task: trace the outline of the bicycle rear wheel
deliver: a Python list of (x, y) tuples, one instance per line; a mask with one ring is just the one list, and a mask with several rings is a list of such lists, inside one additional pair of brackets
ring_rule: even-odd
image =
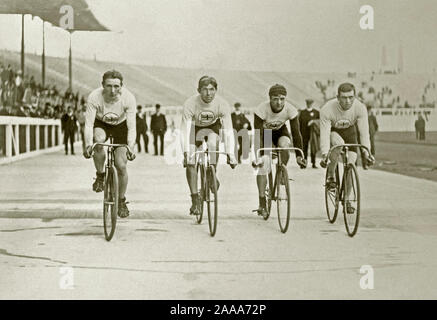
[(118, 210), (119, 193), (118, 178), (116, 167), (112, 166), (107, 168), (105, 178), (104, 198), (103, 205), (103, 212), (104, 232), (106, 240), (109, 241), (111, 240), (114, 234), (116, 226)]
[(276, 200), (277, 206), (278, 220), (281, 232), (284, 233), (287, 231), (289, 224), (291, 207), (290, 209), (290, 194), (288, 174), (287, 169), (285, 165), (278, 166), (278, 169), (276, 175)]
[(328, 219), (330, 223), (334, 223), (336, 220), (338, 212), (340, 196), (340, 187), (339, 168), (338, 163), (335, 169), (335, 177), (337, 186), (336, 186), (335, 190), (328, 190), (327, 184), (326, 183), (328, 176), (328, 170), (326, 170), (325, 187), (325, 203)]
[(210, 234), (212, 237), (215, 235), (217, 226), (218, 204), (217, 193), (217, 182), (216, 178), (215, 169), (213, 165), (208, 168), (209, 171), (207, 187), (208, 187), (207, 194), (208, 194), (207, 198), (208, 220)]
[[(344, 219), (347, 233), (351, 238), (355, 235), (358, 229), (360, 214), (360, 189), (358, 173), (356, 167), (353, 163), (349, 163), (347, 167), (345, 174), (344, 172), (345, 177), (344, 186), (344, 202), (343, 207)], [(354, 209), (353, 212), (349, 213), (347, 211), (347, 202), (349, 202), (350, 206)]]
[(197, 164), (197, 169), (196, 167), (197, 173), (197, 182), (200, 206), (200, 214), (195, 216), (197, 224), (198, 223), (199, 225), (202, 221), (203, 215), (204, 202), (206, 201), (206, 191), (205, 193), (206, 187), (205, 170), (203, 165)]
[(274, 194), (274, 190), (272, 173), (271, 170), (267, 176), (267, 184), (265, 192), (266, 203), (267, 209), (267, 214), (264, 218), (264, 220), (267, 220), (269, 217), (271, 212), (272, 200)]

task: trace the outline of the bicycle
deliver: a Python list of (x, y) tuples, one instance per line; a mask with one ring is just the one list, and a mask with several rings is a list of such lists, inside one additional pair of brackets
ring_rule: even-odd
[(214, 165), (211, 165), (210, 158), (211, 154), (225, 154), (227, 157), (227, 163), (230, 163), (229, 155), (227, 153), (218, 151), (209, 151), (207, 148), (204, 150), (194, 152), (192, 156), (196, 156), (196, 170), (197, 172), (199, 201), (201, 201), (200, 212), (196, 217), (196, 221), (199, 225), (202, 221), (205, 204), (208, 212), (208, 224), (211, 237), (214, 237), (217, 229), (218, 209), (217, 184), (216, 173)]
[(115, 148), (122, 147), (127, 148), (128, 154), (134, 155), (128, 145), (124, 144), (113, 144), (113, 136), (109, 136), (109, 143), (94, 143), (91, 149), (93, 153), (96, 146), (102, 146), (107, 147), (107, 152), (105, 168), (104, 190), (103, 209), (103, 217), (105, 240), (110, 241), (114, 234), (116, 226), (118, 212), (119, 192), (118, 173), (115, 166), (114, 153)]
[[(335, 223), (338, 214), (339, 204), (341, 202), (343, 208), (344, 220), (347, 233), (352, 238), (356, 233), (358, 229), (360, 216), (360, 188), (358, 172), (354, 163), (348, 163), (348, 156), (349, 148), (354, 147), (362, 148), (366, 150), (370, 156), (370, 165), (374, 163), (374, 159), (367, 147), (360, 144), (343, 144), (341, 145), (333, 146), (329, 151), (325, 159), (320, 162), (320, 164), (323, 168), (327, 168), (327, 162), (334, 149), (341, 148), (341, 153), (343, 164), (343, 174), (341, 178), (338, 161), (335, 170), (335, 179), (336, 185), (335, 189), (329, 189), (327, 184), (328, 174), (328, 170), (326, 170), (325, 185), (325, 203), (328, 219), (330, 223)], [(349, 191), (346, 179), (349, 179), (351, 183), (351, 190)]]
[[(286, 165), (281, 163), (281, 151), (290, 151), (294, 150), (299, 151), (303, 158), (304, 156), (303, 151), (299, 148), (290, 147), (288, 148), (260, 148), (257, 152), (257, 159), (261, 159), (261, 151), (272, 151), (272, 161), (275, 157), (277, 158), (275, 178), (273, 181), (273, 167), (269, 168), (269, 172), (267, 176), (267, 184), (265, 192), (267, 211), (267, 215), (263, 217), (265, 221), (269, 218), (271, 211), (272, 201), (275, 201), (277, 209), (279, 226), (282, 233), (284, 233), (288, 230), (290, 218), (291, 205), (290, 196), (290, 190), (288, 173)], [(282, 209), (282, 202), (286, 202), (286, 213)], [(253, 212), (258, 212), (258, 210), (253, 210)]]

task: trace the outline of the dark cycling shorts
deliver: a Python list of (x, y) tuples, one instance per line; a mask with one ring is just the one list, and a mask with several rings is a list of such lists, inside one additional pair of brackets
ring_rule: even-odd
[[(350, 126), (350, 127), (343, 129), (331, 128), (331, 132), (335, 132), (339, 134), (342, 139), (343, 139), (345, 144), (358, 144), (356, 127), (354, 126)], [(356, 152), (357, 152), (357, 147), (352, 147), (348, 149), (351, 151)]]
[(96, 118), (94, 124), (94, 128), (100, 128), (104, 130), (106, 135), (106, 139), (108, 139), (110, 135), (112, 135), (114, 144), (127, 144), (127, 140), (128, 130), (126, 120), (121, 123), (117, 125), (111, 125), (104, 122)]
[[(202, 145), (203, 141), (204, 140), (200, 140), (200, 142), (197, 138), (197, 134), (200, 130), (205, 129), (213, 131), (213, 132), (219, 136), (220, 135), (221, 123), (219, 118), (216, 122), (208, 126), (204, 127), (195, 126), (195, 134), (196, 138), (195, 145), (196, 147), (200, 147)], [(208, 136), (205, 136), (205, 141), (207, 141)], [(199, 135), (199, 139), (201, 138)]]
[[(269, 130), (271, 133), (271, 137), (272, 147), (274, 147), (278, 146), (278, 142), (281, 136), (287, 136), (290, 140), (291, 141), (292, 140), (290, 132), (288, 130), (287, 126), (284, 124), (282, 127), (276, 130), (266, 129), (264, 129), (264, 137), (266, 137), (266, 135), (269, 135)], [(264, 145), (264, 141), (262, 141), (262, 144)], [(265, 147), (267, 147), (267, 146), (263, 146)]]

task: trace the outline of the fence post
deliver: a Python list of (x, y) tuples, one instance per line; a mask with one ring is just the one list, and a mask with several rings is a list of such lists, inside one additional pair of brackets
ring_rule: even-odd
[(14, 144), (15, 156), (16, 156), (20, 153), (19, 146), (19, 124), (16, 124), (14, 128), (14, 140), (13, 138)]
[(26, 126), (26, 133), (25, 137), (26, 141), (26, 146), (25, 153), (30, 152), (30, 126), (28, 123)]
[(55, 130), (55, 125), (52, 125), (51, 132), (52, 130), (51, 139), (52, 140), (51, 143), (52, 147), (55, 147), (56, 146), (55, 141), (56, 143)]
[(39, 150), (40, 148), (40, 127), (41, 126), (37, 125), (35, 127), (35, 151)]
[(61, 125), (57, 125), (58, 135), (58, 146), (62, 145), (62, 130)]
[(45, 123), (44, 128), (44, 149), (48, 149), (48, 127)]
[(5, 149), (6, 147), (5, 153), (8, 158), (12, 157), (12, 124), (10, 123), (8, 124), (6, 124), (5, 129), (6, 142)]

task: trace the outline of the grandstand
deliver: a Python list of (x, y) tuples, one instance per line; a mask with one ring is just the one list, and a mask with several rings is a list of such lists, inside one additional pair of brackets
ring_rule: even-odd
[[(419, 110), (430, 115), (435, 107), (437, 99), (437, 90), (435, 86), (437, 79), (437, 74), (352, 74), (337, 74), (278, 72), (255, 72), (251, 71), (188, 69), (127, 64), (122, 63), (87, 60), (75, 58), (73, 62), (73, 92), (79, 91), (82, 95), (86, 95), (100, 83), (103, 72), (113, 68), (121, 71), (125, 78), (125, 84), (136, 95), (138, 104), (148, 105), (159, 103), (164, 106), (180, 106), (186, 98), (194, 94), (198, 78), (205, 74), (215, 75), (219, 82), (219, 92), (231, 103), (238, 101), (242, 103), (245, 109), (249, 111), (261, 102), (267, 98), (268, 88), (275, 83), (283, 83), (289, 91), (288, 99), (301, 109), (305, 106), (305, 99), (312, 98), (315, 102), (316, 107), (322, 106), (324, 99), (335, 97), (338, 84), (345, 81), (353, 82), (357, 88), (357, 93), (362, 93), (363, 100), (370, 103), (379, 110), (376, 115), (397, 115), (400, 109), (405, 110), (407, 101), (408, 116), (415, 116)], [(55, 84), (59, 88), (68, 88), (68, 59), (64, 58), (46, 57), (46, 84), (51, 85)], [(26, 74), (34, 75), (37, 81), (41, 71), (41, 57), (34, 54), (26, 54)], [(5, 65), (10, 64), (19, 70), (20, 53), (2, 50), (0, 54), (0, 59)], [(319, 82), (325, 86), (325, 93), (315, 84)], [(371, 87), (375, 93), (369, 93)], [(385, 89), (391, 91), (382, 94)], [(398, 131), (405, 131), (404, 127)]]

